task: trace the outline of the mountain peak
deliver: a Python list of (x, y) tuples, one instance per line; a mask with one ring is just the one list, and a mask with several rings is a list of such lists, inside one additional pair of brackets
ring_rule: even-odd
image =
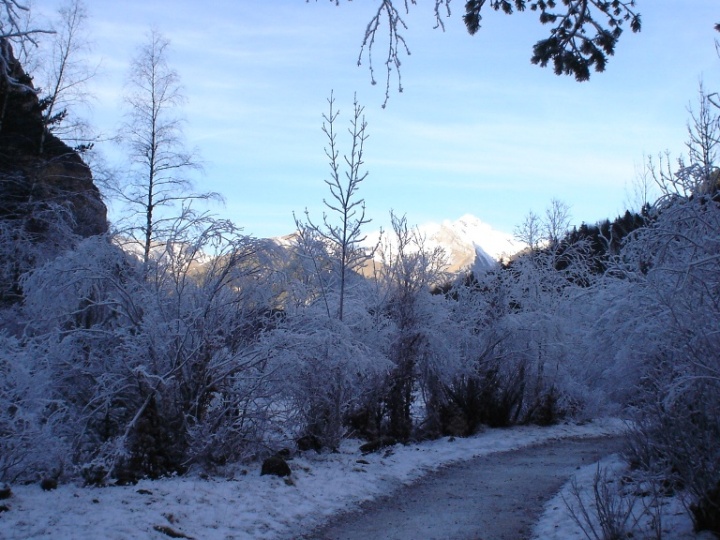
[[(445, 253), (447, 266), (446, 270), (451, 273), (492, 268), (501, 260), (507, 258), (521, 250), (524, 246), (507, 233), (499, 231), (472, 214), (466, 214), (455, 220), (444, 220), (440, 223), (430, 222), (413, 227), (418, 231), (428, 249), (439, 247), (443, 249)], [(370, 247), (377, 245), (380, 238), (380, 231), (368, 232), (364, 245)], [(291, 236), (273, 239), (277, 244), (283, 246), (288, 246)], [(392, 243), (392, 233), (385, 232), (383, 237)]]
[(441, 224), (431, 223), (419, 226), (420, 231), (424, 233), (426, 237), (447, 250), (449, 246), (464, 247), (466, 252), (473, 248), (480, 259), (487, 259), (488, 264), (501, 260), (505, 256), (514, 254), (522, 249), (522, 245), (515, 240), (512, 235), (495, 229), (472, 214), (466, 214), (453, 221), (445, 219)]

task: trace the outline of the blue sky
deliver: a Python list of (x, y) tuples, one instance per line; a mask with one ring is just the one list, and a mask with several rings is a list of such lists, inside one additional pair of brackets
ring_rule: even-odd
[[(129, 61), (151, 25), (171, 40), (171, 63), (181, 77), (188, 101), (185, 108), (187, 145), (199, 148), (206, 170), (196, 181), (201, 189), (223, 193), (226, 203), (213, 209), (259, 237), (281, 235), (293, 231), (293, 211), (320, 217), (328, 170), (321, 124), (331, 89), (334, 93), (343, 129), (352, 109), (353, 94), (364, 106), (370, 137), (365, 148), (368, 177), (361, 189), (374, 228), (387, 224), (390, 209), (407, 214), (410, 224), (455, 219), (470, 212), (500, 231), (512, 232), (530, 210), (541, 213), (553, 197), (570, 204), (574, 223), (592, 222), (621, 213), (629, 202), (628, 190), (645, 156), (669, 149), (675, 157), (684, 151), (689, 106), (695, 104), (700, 80), (711, 90), (720, 90), (720, 63), (715, 50), (713, 25), (720, 21), (718, 0), (638, 0), (644, 31), (624, 34), (605, 72), (582, 84), (529, 64), (532, 45), (547, 34), (532, 11), (509, 16), (487, 11), (480, 33), (469, 37), (460, 18), (464, 2), (455, 0), (445, 32), (433, 29), (432, 1), (425, 0), (409, 10), (405, 37), (412, 54), (402, 60), (403, 94), (398, 94), (393, 85), (387, 107), (383, 110), (384, 84), (371, 85), (367, 65), (356, 66), (364, 30), (379, 1), (371, 0), (342, 1), (266, 0), (123, 0), (90, 0), (88, 4), (96, 56), (101, 60), (101, 74), (93, 82), (92, 122), (102, 131), (110, 134), (120, 121), (121, 95)], [(36, 0), (36, 7), (49, 10), (59, 2)]]

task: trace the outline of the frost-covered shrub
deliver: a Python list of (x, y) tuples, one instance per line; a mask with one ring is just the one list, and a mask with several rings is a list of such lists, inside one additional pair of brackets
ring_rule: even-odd
[(717, 487), (720, 480), (720, 453), (717, 442), (720, 438), (720, 336), (717, 329), (720, 310), (720, 203), (708, 196), (698, 195), (691, 198), (674, 198), (658, 207), (656, 219), (652, 225), (638, 232), (624, 253), (630, 276), (638, 281), (634, 298), (640, 309), (635, 316), (644, 320), (650, 331), (632, 336), (632, 346), (639, 351), (653, 351), (651, 356), (644, 356), (645, 377), (635, 404), (639, 425), (632, 454), (634, 460), (653, 471), (666, 475), (670, 482), (688, 492), (696, 528), (709, 528), (717, 533), (720, 513), (717, 498)]
[(336, 448), (345, 432), (347, 419), (373, 391), (380, 374), (389, 368), (388, 361), (371, 346), (372, 324), (367, 313), (353, 308), (353, 303), (348, 301), (346, 314), (343, 321), (327, 317), (322, 310), (305, 309), (295, 314), (290, 314), (281, 326), (267, 335), (267, 346), (272, 355), (268, 368), (273, 374), (273, 379), (280, 391), (275, 407), (282, 407), (286, 411), (288, 432), (293, 438), (308, 436), (316, 438), (326, 447)]
[(286, 444), (287, 435), (285, 431), (288, 416), (280, 400), (280, 390), (275, 383), (272, 368), (269, 364), (273, 350), (267, 346), (265, 337), (260, 337), (256, 346), (237, 350), (233, 353), (228, 350), (218, 350), (209, 364), (218, 374), (199, 406), (195, 421), (187, 426), (188, 454), (193, 457), (193, 462), (211, 465), (220, 465), (261, 455), (270, 447)]
[(521, 368), (508, 374), (506, 380), (501, 380), (499, 369), (495, 368), (478, 375), (463, 377), (446, 387), (447, 401), (441, 409), (442, 428), (445, 434), (466, 436), (474, 433), (481, 424), (491, 427), (507, 427), (517, 422), (522, 405), (524, 370)]
[(389, 300), (391, 305), (395, 303), (395, 308), (389, 306), (386, 311), (389, 321), (389, 342), (383, 352), (391, 362), (392, 368), (388, 373), (382, 388), (383, 421), (381, 433), (405, 442), (415, 434), (418, 428), (427, 433), (429, 425), (435, 419), (440, 381), (449, 379), (458, 368), (459, 352), (451, 340), (458, 335), (449, 325), (447, 302), (440, 297), (432, 296), (426, 287), (419, 287), (404, 297)]
[(85, 240), (77, 247), (31, 273), (23, 282), (26, 292), (26, 311), (34, 341), (43, 349), (54, 395), (69, 408), (72, 421), (63, 427), (73, 444), (77, 464), (101, 463), (111, 473), (125, 477), (154, 477), (175, 472), (207, 455), (196, 437), (198, 433), (214, 433), (216, 419), (207, 417), (208, 405), (218, 394), (225, 401), (236, 398), (232, 391), (248, 363), (243, 360), (268, 323), (270, 292), (260, 284), (255, 240), (242, 236), (227, 222), (208, 220), (185, 224), (165, 246), (159, 246), (145, 266), (131, 253), (126, 253), (103, 237)]
[(157, 405), (156, 397), (152, 395), (147, 398), (144, 408), (140, 411), (137, 419), (128, 435), (125, 445), (127, 450), (126, 456), (116, 462), (112, 474), (120, 484), (136, 483), (141, 478), (156, 479), (184, 471), (185, 443), (177, 439), (183, 436), (182, 425), (172, 423), (173, 418), (162, 414)]
[(388, 436), (404, 441), (413, 436), (418, 424), (424, 421), (419, 410), (431, 403), (427, 393), (434, 387), (438, 369), (449, 356), (444, 348), (446, 340), (443, 334), (448, 328), (445, 322), (446, 307), (442, 299), (431, 295), (430, 287), (443, 278), (444, 254), (440, 248), (429, 248), (419, 231), (409, 226), (405, 217), (399, 217), (391, 213), (392, 229), (389, 237), (384, 237), (376, 251), (376, 258), (372, 263), (373, 277), (368, 296), (368, 309), (372, 314), (374, 331), (369, 345), (388, 361), (388, 368), (353, 414), (353, 428), (371, 438)]
[(690, 504), (690, 509), (696, 530), (708, 530), (720, 535), (720, 480), (713, 486), (708, 486), (703, 492), (701, 496), (697, 498), (696, 502)]
[(133, 380), (133, 370), (142, 365), (143, 358), (133, 340), (138, 333), (133, 333), (134, 322), (140, 319), (143, 311), (140, 307), (141, 275), (135, 264), (105, 238), (96, 237), (81, 242), (76, 250), (71, 250), (35, 270), (24, 279), (25, 315), (30, 322), (29, 331), (44, 357), (51, 383), (49, 392), (68, 407), (70, 422), (63, 426), (68, 438), (75, 444), (74, 454), (79, 464), (93, 458), (104, 444), (123, 433), (125, 424), (134, 414), (133, 405), (140, 400), (137, 382)]
[(68, 450), (67, 443), (62, 437), (61, 423), (68, 420), (62, 402), (54, 399), (40, 351), (30, 347), (24, 347), (15, 339), (0, 332), (0, 482), (36, 481), (44, 475), (59, 475), (63, 470)]
[(0, 305), (6, 306), (22, 300), (21, 279), (26, 273), (50, 260), (76, 244), (79, 239), (73, 231), (74, 224), (72, 214), (67, 207), (61, 204), (35, 203), (29, 202), (14, 209), (18, 212), (0, 217), (0, 248), (2, 252), (0, 259)]
[[(458, 344), (459, 363), (454, 376), (443, 380), (444, 396), (440, 401), (444, 422), (461, 417), (470, 432), (478, 425), (506, 426), (518, 423), (552, 424), (566, 416), (580, 414), (584, 406), (585, 393), (594, 383), (591, 378), (579, 381), (575, 376), (583, 371), (578, 367), (589, 360), (583, 357), (584, 326), (578, 312), (587, 307), (587, 299), (579, 299), (582, 293), (586, 297), (593, 281), (583, 269), (583, 251), (578, 248), (574, 262), (567, 259), (562, 271), (556, 268), (551, 252), (532, 252), (519, 256), (509, 266), (486, 272), (453, 289), (448, 295), (451, 306), (450, 316), (461, 335), (452, 340)], [(567, 245), (564, 257), (573, 251)]]
[(718, 497), (718, 483), (720, 479), (720, 453), (717, 442), (720, 438), (720, 424), (717, 413), (719, 404), (716, 396), (720, 389), (716, 384), (713, 388), (697, 389), (672, 402), (659, 402), (652, 406), (647, 404), (638, 412), (641, 416), (631, 435), (626, 453), (629, 463), (656, 478), (662, 478), (668, 491), (684, 493), (697, 530), (710, 530), (716, 533), (720, 532), (720, 501)]
[(581, 487), (574, 478), (571, 482), (568, 499), (563, 494), (563, 500), (571, 518), (581, 530), (588, 540), (622, 540), (635, 537), (639, 532), (639, 525), (643, 512), (636, 511), (637, 498), (624, 490), (609, 471), (598, 464), (593, 480), (591, 490), (587, 487)]

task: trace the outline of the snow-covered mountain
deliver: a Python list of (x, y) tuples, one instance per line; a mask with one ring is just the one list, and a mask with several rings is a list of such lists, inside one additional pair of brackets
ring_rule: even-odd
[(418, 230), (425, 237), (428, 247), (442, 247), (446, 252), (448, 259), (448, 271), (454, 272), (472, 268), (487, 268), (495, 265), (500, 260), (516, 253), (524, 247), (509, 234), (494, 229), (488, 224), (471, 214), (467, 214), (454, 221), (445, 220), (441, 223), (428, 223), (418, 226)]
[[(440, 223), (431, 222), (412, 227), (418, 231), (427, 249), (442, 248), (446, 254), (447, 272), (454, 273), (475, 269), (484, 269), (494, 266), (500, 261), (520, 251), (524, 246), (518, 242), (509, 234), (494, 229), (489, 225), (473, 215), (467, 214), (454, 221), (445, 220)], [(294, 234), (272, 239), (276, 245), (287, 248), (294, 242)], [(376, 231), (368, 234), (364, 243), (369, 249), (377, 245), (380, 233)], [(385, 231), (384, 240), (391, 240), (393, 235)]]

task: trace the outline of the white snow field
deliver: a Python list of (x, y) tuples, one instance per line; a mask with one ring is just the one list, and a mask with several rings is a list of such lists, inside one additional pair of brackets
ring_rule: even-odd
[[(38, 485), (12, 486), (13, 497), (0, 502), (8, 509), (0, 514), (0, 539), (51, 538), (55, 540), (76, 539), (162, 539), (170, 536), (212, 540), (249, 539), (291, 539), (318, 526), (333, 516), (356, 508), (360, 503), (388, 493), (442, 466), (485, 455), (567, 437), (591, 437), (621, 433), (626, 425), (618, 419), (603, 419), (581, 424), (566, 424), (550, 427), (529, 426), (490, 430), (469, 438), (451, 440), (447, 438), (403, 446), (399, 445), (364, 457), (359, 450), (360, 441), (346, 440), (337, 453), (306, 453), (291, 460), (292, 474), (288, 480), (270, 476), (260, 476), (259, 464), (236, 468), (219, 478), (195, 474), (154, 481), (141, 481), (137, 485), (99, 488), (68, 484), (46, 493)], [(557, 497), (547, 505), (545, 514), (536, 528), (536, 539), (584, 538), (575, 524), (565, 515), (563, 502)], [(676, 515), (678, 538), (692, 538), (688, 519)], [(594, 466), (579, 471), (582, 477), (591, 483)]]

